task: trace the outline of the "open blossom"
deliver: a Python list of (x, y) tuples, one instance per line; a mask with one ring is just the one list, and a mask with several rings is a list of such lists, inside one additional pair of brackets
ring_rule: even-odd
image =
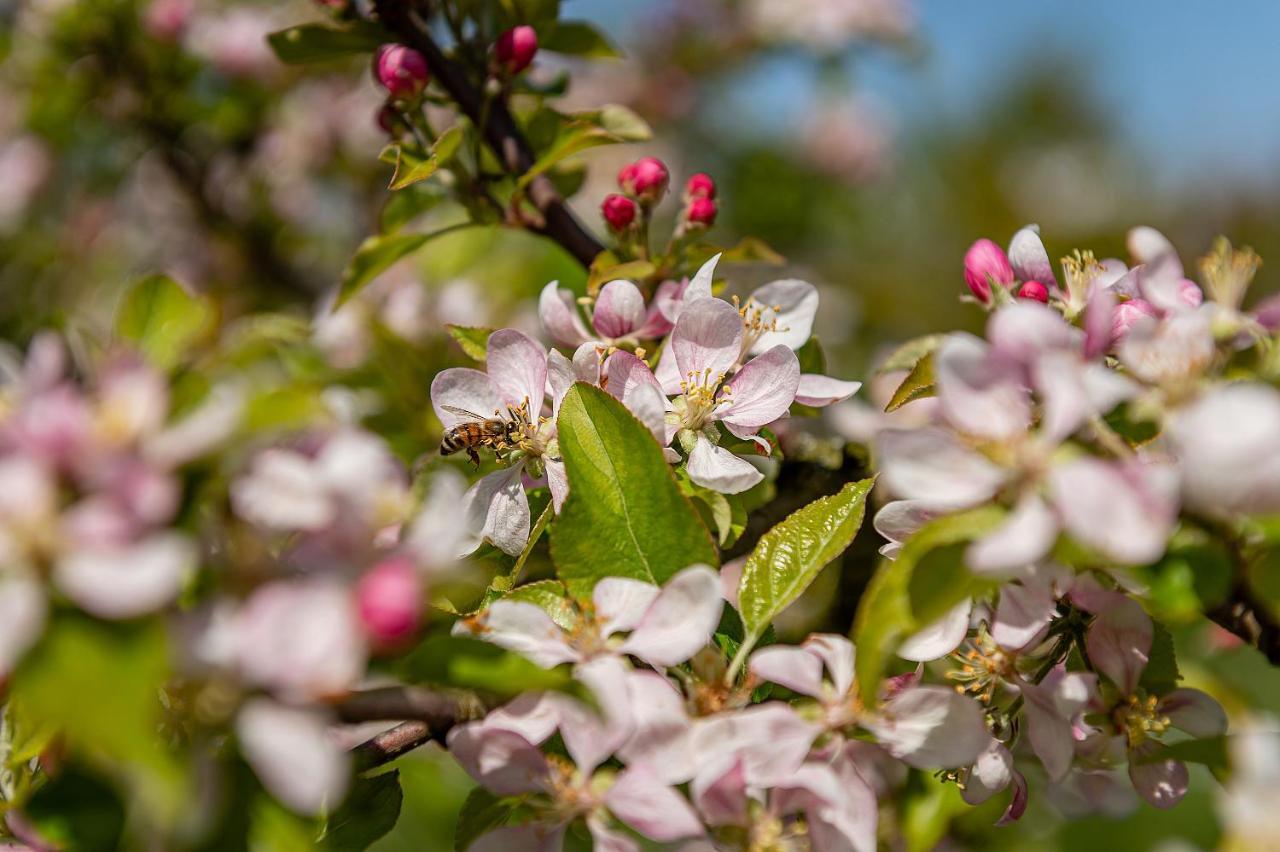
[(543, 289), (539, 302), (539, 315), (543, 326), (559, 345), (577, 347), (588, 342), (595, 342), (602, 348), (629, 345), (633, 348), (642, 341), (656, 339), (668, 333), (672, 327), (672, 320), (665, 311), (680, 287), (675, 281), (663, 282), (650, 305), (646, 307), (644, 298), (638, 287), (629, 281), (615, 280), (603, 285), (593, 304), (590, 331), (583, 322), (571, 292), (558, 287), (558, 282), (551, 282)]

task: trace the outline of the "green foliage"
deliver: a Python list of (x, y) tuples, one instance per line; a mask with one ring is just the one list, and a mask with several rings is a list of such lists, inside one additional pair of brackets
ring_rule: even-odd
[(169, 277), (156, 275), (141, 280), (126, 291), (116, 314), (115, 331), (119, 337), (132, 343), (158, 367), (168, 369), (175, 367), (194, 344), (212, 332), (216, 319), (214, 307), (205, 299), (191, 294)]
[(519, 586), (502, 596), (502, 599), (530, 603), (544, 610), (558, 626), (566, 630), (570, 630), (579, 622), (579, 615), (571, 599), (567, 597), (567, 591), (563, 583), (556, 580), (543, 580)]
[(1139, 572), (1149, 589), (1148, 596), (1157, 614), (1167, 619), (1186, 622), (1197, 619), (1205, 611), (1221, 603), (1229, 595), (1234, 571), (1231, 555), (1223, 544), (1202, 531), (1189, 527), (1178, 531), (1161, 561)]
[(375, 51), (383, 44), (394, 39), (381, 26), (368, 22), (358, 22), (350, 26), (340, 29), (319, 24), (296, 26), (270, 34), (266, 39), (280, 61), (287, 64), (305, 64), (346, 59)]
[(652, 135), (648, 125), (637, 115), (626, 107), (615, 105), (607, 105), (598, 110), (573, 114), (560, 132), (556, 140), (550, 147), (518, 181), (517, 188), (522, 191), (537, 176), (547, 171), (566, 158), (594, 147), (618, 143), (647, 141)]
[(23, 808), (24, 815), (45, 839), (62, 848), (80, 850), (84, 852), (111, 852), (120, 848), (126, 817), (123, 803), (114, 788), (104, 780), (78, 766), (66, 767), (40, 787)]
[(654, 436), (619, 401), (598, 388), (579, 383), (572, 386), (561, 405), (558, 422), (559, 443), (568, 474), (570, 492), (552, 534), (551, 551), (558, 574), (574, 595), (587, 596), (596, 582), (606, 576), (630, 577), (660, 585), (680, 570), (695, 563), (718, 565), (717, 552), (690, 501), (682, 494)]
[(398, 261), (419, 249), (431, 239), (431, 234), (392, 234), (371, 236), (363, 241), (351, 259), (343, 274), (335, 309), (339, 307), (378, 275)]
[(1271, 548), (1249, 564), (1246, 579), (1251, 589), (1257, 597), (1270, 612), (1273, 618), (1280, 619), (1280, 549)]
[(493, 330), (488, 328), (478, 327), (469, 327), (451, 324), (446, 324), (446, 329), (449, 334), (459, 345), (465, 355), (473, 360), (483, 364), (486, 360), (487, 354), (487, 341)]
[(921, 357), (914, 365), (909, 373), (896, 390), (885, 408), (885, 412), (892, 412), (914, 400), (933, 396), (935, 392), (935, 381), (933, 359), (933, 353), (930, 352)]
[[(977, 538), (993, 530), (1004, 518), (1003, 510), (995, 506), (984, 507), (937, 519), (921, 528), (903, 547), (896, 559), (882, 562), (860, 600), (853, 629), (853, 638), (858, 650), (856, 665), (859, 692), (864, 702), (873, 703), (892, 654), (905, 638), (938, 618), (962, 600), (982, 590), (986, 585), (963, 569), (963, 548), (954, 546)], [(922, 580), (914, 579), (918, 569)]]
[(901, 370), (912, 370), (921, 359), (935, 351), (944, 339), (944, 335), (932, 334), (915, 338), (899, 345), (887, 356), (877, 369), (878, 374)]
[(465, 852), (482, 835), (505, 825), (522, 823), (528, 815), (519, 798), (512, 797), (500, 798), (482, 788), (475, 788), (468, 796), (459, 813), (455, 831), (454, 846), (456, 852)]
[(428, 639), (396, 663), (397, 670), (409, 680), (456, 688), (478, 690), (501, 697), (511, 697), (526, 691), (571, 689), (572, 679), (567, 669), (544, 669), (517, 654), (487, 642), (466, 637), (440, 635)]
[(731, 547), (746, 528), (747, 514), (740, 495), (726, 495), (692, 482), (685, 471), (681, 470), (676, 472), (676, 478), (681, 491), (692, 500), (705, 525), (715, 533), (719, 547), (723, 549)]
[(403, 797), (398, 770), (386, 772), (357, 780), (340, 808), (329, 816), (321, 839), (323, 848), (348, 852), (363, 850), (393, 829), (400, 815)]
[(1153, 639), (1147, 664), (1141, 676), (1140, 685), (1151, 693), (1163, 695), (1177, 688), (1177, 683), (1182, 677), (1177, 664), (1173, 638), (1167, 627), (1159, 621), (1153, 621)]
[(585, 21), (560, 21), (548, 34), (540, 39), (539, 48), (554, 52), (593, 59), (618, 58), (621, 54), (617, 47), (594, 25)]
[(389, 185), (391, 190), (401, 190), (432, 177), (440, 168), (450, 162), (457, 153), (465, 137), (465, 131), (461, 125), (454, 125), (443, 132), (435, 141), (424, 157), (416, 147), (403, 144), (390, 145), (380, 156), (381, 160), (395, 164), (395, 170)]
[(839, 556), (851, 543), (863, 521), (866, 499), (875, 480), (869, 479), (849, 483), (837, 494), (821, 498), (798, 510), (764, 534), (745, 563), (739, 588), (739, 609), (749, 635), (758, 636), (775, 617), (800, 596), (824, 567)]

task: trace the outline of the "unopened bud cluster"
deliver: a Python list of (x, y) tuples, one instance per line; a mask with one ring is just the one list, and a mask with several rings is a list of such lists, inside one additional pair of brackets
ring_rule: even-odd
[[(659, 203), (666, 194), (670, 183), (670, 172), (666, 165), (657, 157), (647, 156), (623, 166), (617, 176), (617, 183), (621, 192), (608, 195), (602, 205), (602, 214), (611, 231), (620, 232), (634, 225), (641, 210), (646, 213)], [(715, 200), (716, 187), (712, 178), (704, 173), (695, 173), (686, 182), (683, 194), (684, 207), (680, 219), (680, 228), (685, 232), (704, 229), (713, 225), (719, 209)]]

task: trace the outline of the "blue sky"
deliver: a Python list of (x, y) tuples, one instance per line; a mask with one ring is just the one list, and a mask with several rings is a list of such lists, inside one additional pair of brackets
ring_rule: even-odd
[[(854, 66), (863, 87), (906, 122), (926, 111), (962, 116), (974, 105), (994, 97), (1011, 75), (1022, 73), (1039, 58), (1064, 54), (1079, 57), (1089, 72), (1079, 83), (1095, 93), (1161, 181), (1174, 183), (1221, 173), (1236, 179), (1270, 179), (1280, 164), (1280, 3), (1274, 0), (917, 0), (924, 56), (910, 61), (887, 50), (874, 50)], [(792, 64), (773, 64), (751, 80), (752, 101), (781, 125), (798, 106), (788, 95), (806, 73)], [(566, 11), (602, 20), (625, 40), (625, 20), (653, 6), (652, 0), (573, 0)]]

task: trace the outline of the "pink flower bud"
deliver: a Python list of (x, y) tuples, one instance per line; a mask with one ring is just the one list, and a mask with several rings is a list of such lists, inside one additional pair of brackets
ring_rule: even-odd
[(991, 286), (993, 282), (1007, 287), (1014, 283), (1015, 277), (1008, 258), (1003, 250), (991, 240), (981, 239), (973, 244), (966, 253), (964, 260), (964, 276), (969, 289), (978, 300), (989, 305), (991, 299)]
[(1199, 286), (1194, 282), (1188, 279), (1182, 279), (1179, 284), (1178, 300), (1190, 307), (1197, 307), (1203, 303), (1203, 294)]
[(1118, 304), (1114, 310), (1112, 322), (1112, 342), (1117, 342), (1139, 321), (1144, 317), (1154, 317), (1158, 315), (1155, 307), (1145, 300), (1136, 298)]
[(622, 195), (616, 194), (610, 194), (605, 198), (601, 208), (603, 216), (611, 229), (615, 231), (622, 231), (631, 225), (637, 215), (637, 206), (633, 200)]
[(654, 157), (644, 157), (620, 170), (618, 177), (620, 187), (629, 194), (634, 196), (643, 202), (652, 204), (661, 198), (667, 188), (669, 180), (669, 171), (662, 161)]
[(422, 580), (414, 564), (406, 557), (398, 556), (386, 559), (376, 564), (361, 577), (356, 588), (357, 609), (362, 627), (377, 648), (393, 648), (401, 645), (416, 632), (421, 621), (423, 589)]
[(415, 97), (423, 91), (430, 79), (429, 70), (424, 56), (412, 48), (397, 44), (389, 44), (381, 47), (375, 55), (375, 77), (394, 97), (405, 99)]
[(691, 225), (709, 227), (714, 224), (718, 211), (717, 203), (712, 199), (707, 197), (691, 198), (685, 212), (685, 219)]
[(685, 188), (685, 199), (702, 198), (714, 199), (716, 195), (716, 187), (712, 178), (704, 173), (696, 173), (687, 180)]
[(1029, 281), (1022, 284), (1017, 293), (1017, 297), (1021, 299), (1034, 300), (1043, 303), (1047, 303), (1049, 298), (1049, 294), (1045, 285), (1038, 281)]
[(498, 63), (510, 75), (518, 74), (531, 64), (538, 50), (538, 39), (534, 27), (522, 25), (510, 29), (501, 34), (494, 45), (494, 54)]
[(154, 0), (147, 7), (143, 17), (144, 30), (154, 38), (161, 41), (173, 41), (178, 39), (186, 29), (195, 11), (193, 0)]

